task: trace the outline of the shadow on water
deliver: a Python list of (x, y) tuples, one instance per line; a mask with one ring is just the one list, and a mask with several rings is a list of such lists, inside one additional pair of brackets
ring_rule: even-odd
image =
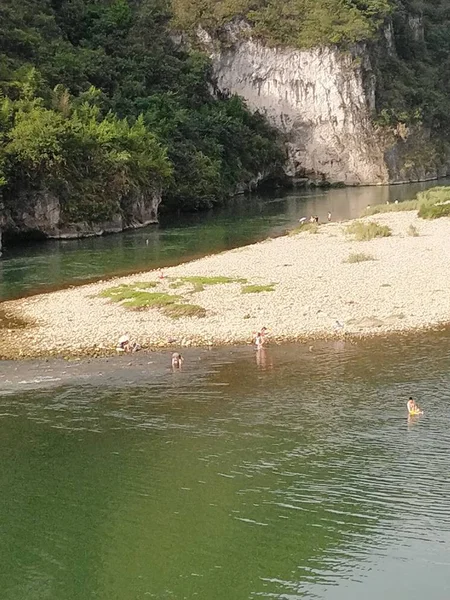
[[(169, 352), (87, 361), (31, 361), (0, 366), (0, 450), (2, 454), (0, 517), (2, 524), (0, 589), (5, 600), (145, 598), (189, 599), (314, 598), (347, 600), (388, 598), (441, 600), (450, 593), (450, 432), (449, 331), (352, 343), (343, 341), (267, 348), (263, 356), (249, 347), (218, 350), (185, 350), (185, 369), (171, 373)], [(412, 394), (426, 411), (422, 418), (408, 422), (405, 399)]]
[(280, 235), (296, 225), (301, 217), (315, 215), (325, 222), (329, 210), (334, 221), (345, 220), (359, 216), (367, 205), (412, 198), (419, 190), (436, 185), (436, 181), (425, 183), (396, 186), (332, 189), (328, 190), (303, 190), (298, 192), (264, 197), (241, 197), (231, 201), (226, 207), (205, 213), (191, 215), (163, 217), (160, 224), (143, 229), (108, 236), (78, 240), (50, 241), (18, 247), (6, 247), (0, 262), (0, 299), (10, 299), (88, 282), (111, 276), (170, 266), (207, 255)]

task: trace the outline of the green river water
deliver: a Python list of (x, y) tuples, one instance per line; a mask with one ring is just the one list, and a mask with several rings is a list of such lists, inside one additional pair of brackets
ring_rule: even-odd
[[(183, 371), (171, 373), (169, 353), (140, 353), (125, 357), (79, 361), (44, 361), (0, 362), (0, 554), (0, 600), (254, 600), (259, 598), (283, 600), (317, 599), (324, 600), (448, 600), (450, 594), (450, 331), (353, 343), (344, 341), (275, 347), (256, 353), (251, 347), (186, 351)], [(118, 272), (167, 264), (280, 233), (304, 215), (314, 213), (325, 219), (329, 209), (337, 220), (356, 216), (369, 203), (411, 197), (420, 186), (342, 190), (241, 203), (191, 222), (187, 219), (133, 233), (92, 240), (43, 244), (22, 249), (7, 248), (1, 263), (0, 291), (5, 298)], [(405, 403), (412, 394), (425, 411), (424, 416), (407, 419)]]
[(360, 216), (366, 205), (413, 198), (418, 191), (437, 185), (436, 181), (398, 186), (370, 187), (303, 191), (265, 197), (239, 198), (223, 209), (189, 216), (162, 218), (161, 224), (136, 231), (96, 238), (64, 241), (47, 241), (23, 247), (6, 246), (0, 262), (0, 300), (9, 299), (114, 275), (169, 266), (216, 252), (255, 242), (270, 236), (280, 235), (297, 224), (300, 217), (316, 215), (326, 222), (328, 210), (332, 212), (332, 220), (343, 220)]
[[(450, 338), (449, 331), (406, 338), (351, 343), (345, 342), (268, 348), (262, 356), (249, 348), (186, 352), (184, 370), (174, 373), (169, 370), (170, 354), (153, 353), (89, 361), (0, 363), (0, 448), (1, 598), (5, 600), (104, 600), (187, 599), (222, 600), (273, 599), (380, 600), (444, 600), (450, 596)], [(407, 419), (406, 400), (411, 393), (426, 412), (422, 417)]]

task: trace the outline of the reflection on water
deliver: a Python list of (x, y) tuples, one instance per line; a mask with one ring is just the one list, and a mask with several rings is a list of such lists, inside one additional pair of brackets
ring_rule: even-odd
[(0, 262), (0, 300), (100, 277), (144, 269), (150, 269), (177, 264), (183, 261), (254, 242), (270, 236), (280, 235), (293, 226), (304, 216), (317, 215), (321, 221), (326, 221), (328, 210), (332, 213), (333, 220), (343, 220), (359, 216), (368, 204), (400, 201), (414, 197), (417, 192), (427, 187), (434, 186), (436, 182), (397, 186), (371, 187), (307, 191), (264, 198), (239, 198), (223, 209), (195, 215), (163, 218), (161, 224), (137, 231), (97, 238), (65, 241), (49, 241), (22, 248), (6, 247)]
[[(131, 358), (68, 363), (56, 362), (0, 365), (0, 449), (2, 457), (0, 509), (2, 565), (0, 587), (5, 600), (115, 599), (132, 600), (148, 598), (187, 599), (313, 598), (334, 599), (384, 598), (441, 600), (450, 594), (450, 373), (448, 369), (450, 335), (445, 332), (392, 342), (378, 341), (269, 347), (261, 353), (249, 348), (185, 352), (185, 369), (172, 374), (169, 354), (137, 354)], [(405, 401), (412, 394), (425, 411), (423, 416), (408, 421)]]

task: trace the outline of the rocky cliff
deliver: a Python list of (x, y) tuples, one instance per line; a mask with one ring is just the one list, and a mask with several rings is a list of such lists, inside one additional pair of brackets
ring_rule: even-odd
[[(377, 80), (366, 44), (355, 45), (351, 51), (344, 52), (332, 47), (304, 50), (270, 47), (253, 38), (249, 26), (242, 22), (232, 22), (222, 29), (220, 43), (199, 26), (197, 33), (202, 44), (210, 52), (218, 88), (224, 93), (235, 93), (245, 98), (250, 107), (266, 114), (271, 123), (281, 131), (285, 139), (288, 156), (287, 174), (296, 180), (306, 179), (351, 185), (417, 181), (445, 176), (449, 171), (449, 161), (438, 159), (428, 131), (423, 128), (395, 128), (377, 127), (374, 122)], [(396, 52), (388, 29), (386, 33), (386, 52)]]
[[(52, 239), (69, 239), (102, 235), (108, 233), (114, 233), (129, 229), (142, 227), (158, 221), (158, 207), (161, 201), (161, 190), (157, 190), (151, 195), (147, 197), (142, 194), (133, 194), (123, 199), (116, 213), (111, 215), (107, 220), (91, 222), (80, 220), (69, 219), (59, 198), (52, 192), (45, 190), (40, 190), (21, 194), (15, 198), (14, 203), (5, 203), (0, 209), (0, 227), (5, 237), (20, 236), (33, 234)], [(1, 236), (0, 238), (0, 252), (1, 250)]]

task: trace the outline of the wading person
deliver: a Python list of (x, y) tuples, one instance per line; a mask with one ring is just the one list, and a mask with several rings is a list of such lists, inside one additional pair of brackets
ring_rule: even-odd
[(181, 369), (182, 364), (184, 360), (181, 354), (176, 352), (175, 351), (172, 355), (171, 363), (172, 367), (172, 369)]
[(409, 399), (407, 403), (407, 407), (409, 415), (416, 415), (423, 414), (423, 412), (420, 408), (415, 402), (412, 397), (409, 397)]

